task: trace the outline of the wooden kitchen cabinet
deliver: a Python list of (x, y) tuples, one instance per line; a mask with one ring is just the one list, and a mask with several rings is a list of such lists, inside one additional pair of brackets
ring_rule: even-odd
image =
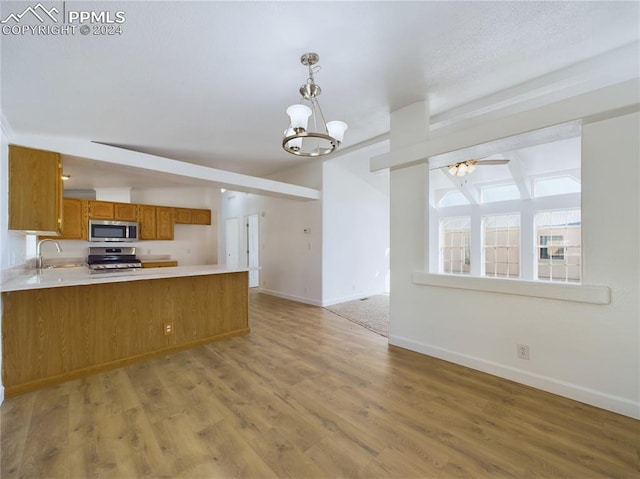
[(136, 204), (126, 203), (114, 203), (114, 219), (120, 221), (129, 221), (133, 222), (137, 221), (137, 217), (138, 211)]
[[(129, 281), (2, 292), (2, 380), (7, 397), (133, 363), (151, 357), (249, 333), (248, 310), (248, 272), (239, 272), (180, 277), (168, 277)], [(167, 323), (173, 324), (173, 332), (167, 336), (165, 329)]]
[(174, 213), (172, 207), (167, 207), (147, 205), (138, 205), (138, 212), (140, 227), (140, 240), (174, 240)]
[(156, 239), (156, 207), (151, 205), (138, 205), (139, 231), (139, 240), (152, 240)]
[(207, 225), (211, 225), (211, 210), (203, 209), (193, 209), (191, 216), (191, 224)]
[(114, 210), (112, 202), (102, 201), (89, 200), (89, 218), (94, 219), (114, 220)]
[(87, 200), (72, 198), (63, 198), (63, 216), (62, 221), (61, 234), (57, 236), (39, 236), (40, 239), (48, 238), (57, 240), (61, 239), (70, 240), (88, 240), (88, 204)]
[(207, 209), (181, 208), (174, 208), (175, 222), (177, 224), (188, 224), (211, 225), (211, 211)]
[(62, 239), (67, 239), (88, 240), (87, 203), (85, 200), (70, 198), (63, 198), (63, 215), (62, 232), (59, 238)]
[(169, 207), (164, 207), (156, 206), (156, 239), (161, 240), (174, 240), (174, 215), (173, 208)]
[(176, 224), (191, 224), (192, 213), (192, 209), (188, 208), (174, 208), (174, 216)]
[(62, 161), (59, 153), (13, 145), (9, 145), (9, 230), (34, 231), (59, 236), (62, 226), (63, 204), (62, 198), (63, 190), (61, 175), (62, 171)]
[(137, 221), (138, 209), (138, 205), (129, 203), (124, 203), (93, 200), (89, 200), (89, 217), (92, 219), (97, 219), (123, 221)]
[(151, 268), (172, 267), (177, 267), (178, 265), (178, 261), (172, 260), (162, 260), (158, 261), (143, 261), (142, 264), (142, 268)]

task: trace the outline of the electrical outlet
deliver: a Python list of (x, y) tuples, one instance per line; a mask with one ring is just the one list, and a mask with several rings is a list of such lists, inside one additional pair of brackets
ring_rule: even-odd
[(171, 322), (166, 322), (168, 323), (164, 323), (164, 335), (170, 335), (174, 333), (173, 323)]
[(530, 359), (530, 352), (529, 345), (519, 344), (517, 346), (517, 355), (519, 359), (528, 360)]

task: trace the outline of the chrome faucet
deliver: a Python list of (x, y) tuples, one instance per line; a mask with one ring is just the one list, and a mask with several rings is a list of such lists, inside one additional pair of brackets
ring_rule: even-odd
[(62, 249), (57, 241), (50, 239), (42, 239), (37, 243), (36, 250), (36, 269), (42, 269), (43, 265), (43, 259), (42, 255), (41, 250), (43, 243), (48, 242), (53, 242), (55, 245), (58, 252), (62, 252)]

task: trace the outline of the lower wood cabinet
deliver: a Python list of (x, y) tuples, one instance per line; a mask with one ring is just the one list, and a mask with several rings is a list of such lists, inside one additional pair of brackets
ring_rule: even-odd
[[(248, 314), (248, 272), (234, 272), (198, 276), (176, 277), (6, 292), (2, 292), (2, 379), (6, 396), (12, 396), (107, 369), (118, 367), (156, 355), (187, 348), (213, 341), (249, 333)], [(166, 334), (168, 323), (171, 332)]]
[(146, 262), (142, 262), (142, 267), (145, 268), (149, 268), (170, 267), (177, 267), (178, 265), (178, 261), (148, 261)]

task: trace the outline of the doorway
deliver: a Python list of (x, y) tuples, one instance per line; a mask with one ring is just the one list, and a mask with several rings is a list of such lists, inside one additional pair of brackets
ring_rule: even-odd
[(259, 285), (259, 219), (257, 214), (246, 217), (247, 237), (247, 263), (249, 270), (249, 287), (251, 288), (260, 286)]
[(239, 222), (238, 218), (230, 218), (226, 219), (225, 228), (226, 262), (227, 266), (236, 267), (238, 266), (239, 258)]

